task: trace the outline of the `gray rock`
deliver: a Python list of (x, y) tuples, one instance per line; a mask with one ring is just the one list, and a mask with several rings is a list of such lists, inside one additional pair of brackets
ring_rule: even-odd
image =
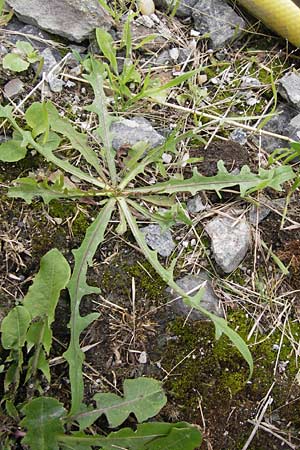
[[(59, 54), (59, 59), (57, 56), (56, 52), (54, 52), (52, 48), (48, 47), (46, 47), (40, 54), (41, 57), (43, 57), (44, 62), (41, 73), (45, 73), (47, 75), (56, 64), (62, 59)], [(37, 71), (38, 67), (38, 63), (35, 66), (35, 71)]]
[(204, 205), (200, 196), (201, 195), (196, 195), (188, 200), (187, 203), (187, 209), (190, 213), (195, 214), (203, 211), (206, 209), (206, 205)]
[(38, 50), (41, 51), (49, 45), (43, 41), (51, 40), (52, 36), (48, 33), (33, 25), (24, 25), (24, 23), (19, 21), (15, 16), (9, 23), (6, 28), (11, 31), (16, 31), (19, 33), (15, 34), (8, 33), (7, 38), (12, 44), (16, 44), (17, 41), (25, 41), (30, 42), (33, 47)]
[(6, 47), (4, 45), (0, 44), (0, 57), (2, 57), (8, 53), (8, 51)]
[(16, 96), (22, 92), (24, 87), (24, 83), (22, 82), (20, 78), (14, 78), (4, 85), (4, 93), (6, 97), (11, 98), (15, 97)]
[(7, 0), (8, 5), (14, 9), (19, 19), (26, 23), (38, 26), (42, 29), (76, 42), (81, 42), (89, 37), (93, 30), (98, 27), (108, 29), (112, 26), (113, 21), (109, 14), (105, 11), (97, 0), (82, 1), (80, 0), (53, 0), (49, 1), (39, 0), (27, 0), (25, 3), (24, 0)]
[(252, 225), (256, 225), (256, 224), (261, 222), (262, 221), (271, 213), (272, 209), (278, 210), (278, 211), (282, 212), (284, 208), (285, 204), (285, 200), (284, 198), (274, 199), (271, 200), (262, 195), (261, 199), (261, 203), (259, 206), (253, 205), (252, 206), (249, 212), (249, 221)]
[(230, 139), (240, 144), (241, 145), (245, 145), (247, 142), (247, 134), (243, 129), (239, 128), (238, 128), (233, 131), (232, 131), (230, 135)]
[(112, 123), (111, 127), (111, 131), (113, 138), (112, 144), (114, 149), (118, 150), (120, 148), (125, 145), (133, 146), (135, 144), (139, 142), (145, 142), (152, 148), (162, 144), (165, 139), (162, 135), (156, 132), (149, 121), (142, 117), (138, 117), (131, 119), (122, 119)]
[(243, 88), (258, 88), (262, 86), (261, 82), (256, 78), (248, 76), (243, 76), (241, 79), (242, 82), (240, 87)]
[[(187, 293), (193, 291), (190, 295), (192, 298), (204, 284), (204, 294), (200, 303), (200, 305), (208, 311), (216, 315), (221, 317), (223, 316), (223, 312), (220, 306), (220, 302), (213, 289), (210, 278), (205, 271), (201, 271), (198, 275), (188, 275), (176, 281), (177, 284)], [(191, 309), (191, 307), (185, 304), (181, 296), (178, 299), (170, 303), (170, 307), (177, 315), (184, 316), (188, 316), (192, 320), (201, 320), (208, 318), (199, 311), (195, 309)], [(168, 287), (167, 291), (171, 293), (174, 299), (178, 297), (174, 291)]]
[[(179, 48), (173, 48), (171, 49), (162, 51), (156, 58), (151, 59), (147, 65), (148, 66), (156, 66), (173, 65), (182, 63), (187, 60), (187, 59), (190, 55), (190, 51), (189, 49)], [(174, 50), (178, 50), (178, 57), (175, 62), (175, 60), (173, 56), (174, 54)]]
[[(298, 141), (299, 137), (297, 133), (300, 131), (300, 124), (297, 120), (293, 120), (297, 115), (297, 110), (290, 106), (282, 104), (277, 108), (276, 112), (277, 114), (270, 119), (264, 127), (263, 129), (277, 134), (287, 136), (296, 141)], [(287, 141), (273, 136), (261, 135), (260, 143), (262, 147), (266, 152), (271, 153), (276, 149), (281, 148), (286, 148), (288, 145)]]
[(241, 34), (238, 28), (246, 28), (246, 23), (227, 3), (221, 0), (198, 0), (193, 9), (194, 28), (203, 35), (208, 33), (210, 44), (213, 49), (221, 48), (231, 40)]
[(162, 232), (161, 227), (155, 224), (151, 224), (146, 227), (142, 228), (140, 231), (144, 233), (146, 242), (149, 247), (158, 252), (162, 256), (166, 257), (170, 255), (175, 248), (175, 244), (172, 238), (171, 232), (168, 230)]
[(211, 247), (216, 262), (222, 269), (226, 273), (230, 273), (236, 269), (244, 258), (248, 250), (251, 243), (251, 230), (249, 225), (245, 219), (239, 220), (235, 220), (234, 218), (220, 217), (212, 220), (204, 227), (211, 240)]
[(279, 81), (279, 86), (278, 91), (284, 99), (288, 101), (292, 105), (299, 109), (300, 109), (300, 75), (293, 72), (289, 72), (282, 77)]
[[(195, 4), (196, 4), (198, 0), (180, 0), (178, 4), (178, 6), (176, 10), (176, 16), (184, 18), (192, 16), (193, 8)], [(172, 11), (177, 2), (175, 1), (177, 0), (154, 0), (155, 6), (159, 9), (163, 8)]]
[(65, 84), (63, 80), (54, 75), (54, 76), (47, 77), (47, 80), (51, 91), (56, 93), (60, 93), (62, 91), (64, 84)]

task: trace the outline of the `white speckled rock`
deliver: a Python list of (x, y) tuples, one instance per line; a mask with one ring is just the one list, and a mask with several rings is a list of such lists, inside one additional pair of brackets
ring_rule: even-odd
[(211, 239), (211, 247), (216, 262), (222, 269), (226, 273), (230, 273), (236, 269), (244, 258), (248, 250), (251, 243), (251, 230), (250, 226), (245, 219), (240, 220), (224, 217), (219, 217), (212, 220), (205, 226), (205, 230)]

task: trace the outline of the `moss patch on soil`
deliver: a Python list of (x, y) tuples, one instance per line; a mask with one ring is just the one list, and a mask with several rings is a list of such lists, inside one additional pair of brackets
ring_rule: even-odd
[[(254, 360), (254, 373), (252, 379), (248, 381), (248, 368), (238, 351), (223, 335), (219, 341), (215, 341), (214, 326), (208, 322), (197, 322), (185, 325), (183, 319), (177, 319), (169, 325), (170, 339), (163, 356), (162, 365), (166, 371), (171, 372), (166, 382), (166, 386), (179, 412), (179, 418), (184, 418), (203, 427), (203, 417), (206, 423), (208, 437), (214, 448), (225, 450), (238, 450), (242, 448), (251, 431), (248, 419), (253, 419), (259, 403), (268, 392), (275, 378), (276, 382), (271, 392), (273, 400), (272, 406), (265, 415), (275, 426), (277, 421), (288, 426), (289, 421), (296, 427), (300, 428), (300, 402), (297, 398), (300, 393), (299, 387), (294, 381), (299, 369), (296, 364), (292, 345), (287, 337), (282, 338), (280, 330), (277, 330), (269, 336), (259, 333), (252, 337), (249, 344)], [(229, 325), (245, 339), (251, 329), (251, 320), (242, 311), (231, 313), (228, 318)], [(299, 325), (291, 320), (289, 327), (296, 341), (299, 340), (300, 332)], [(274, 439), (266, 434), (264, 450), (273, 449)], [(252, 443), (251, 450), (261, 450), (261, 439), (257, 436)], [(274, 368), (280, 344), (280, 355), (278, 359), (278, 367), (274, 378)], [(288, 406), (290, 402), (294, 402), (292, 409)], [(199, 405), (201, 406), (203, 416), (200, 414)]]

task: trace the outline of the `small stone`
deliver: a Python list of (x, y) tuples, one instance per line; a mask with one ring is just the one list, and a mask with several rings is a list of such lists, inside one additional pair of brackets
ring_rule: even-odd
[(0, 44), (0, 56), (2, 57), (8, 53), (8, 51), (6, 47), (4, 45)]
[(177, 61), (179, 57), (179, 49), (177, 48), (173, 48), (169, 50), (169, 52), (170, 56), (173, 61)]
[[(44, 62), (41, 73), (45, 73), (47, 75), (51, 70), (54, 66), (56, 66), (59, 61), (59, 60), (56, 56), (56, 52), (55, 55), (53, 51), (50, 47), (46, 47), (39, 55), (43, 58)], [(34, 64), (36, 65), (34, 67), (36, 72), (38, 69), (38, 64)]]
[(188, 200), (187, 203), (187, 208), (190, 213), (195, 214), (203, 211), (207, 208), (206, 207), (203, 203), (201, 198), (200, 195), (196, 195)]
[[(300, 131), (300, 122), (298, 127), (298, 120), (293, 121), (293, 125), (292, 127), (291, 122), (296, 116), (297, 118), (297, 113), (293, 107), (289, 105), (285, 104), (280, 104), (276, 110), (276, 114), (266, 124), (263, 129), (279, 135), (287, 136), (296, 141), (299, 141), (299, 137), (297, 136), (297, 132)], [(259, 141), (257, 139), (257, 142), (266, 152), (271, 153), (278, 148), (287, 148), (287, 142), (279, 137), (271, 136), (264, 135), (262, 134)], [(297, 128), (293, 128), (296, 126)]]
[(138, 361), (141, 364), (146, 364), (147, 362), (147, 353), (144, 351), (142, 351), (139, 356)]
[(162, 256), (167, 257), (171, 254), (175, 247), (175, 243), (174, 242), (170, 231), (168, 230), (162, 232), (161, 227), (155, 224), (151, 224), (146, 227), (140, 229), (141, 232), (144, 233), (146, 242), (151, 249), (155, 250)]
[(172, 160), (172, 155), (165, 153), (162, 154), (162, 159), (163, 163), (168, 164), (170, 164)]
[(236, 128), (230, 135), (230, 139), (240, 144), (241, 145), (245, 145), (247, 142), (247, 134), (243, 129), (239, 128)]
[(253, 88), (258, 87), (258, 88), (262, 86), (261, 82), (257, 79), (253, 77), (247, 76), (243, 76), (241, 79), (242, 82), (240, 87), (243, 88)]
[(49, 85), (50, 88), (52, 92), (60, 93), (62, 90), (64, 85), (64, 81), (55, 76), (52, 76), (47, 78)]
[(18, 78), (14, 78), (4, 85), (4, 93), (8, 98), (12, 98), (16, 96), (22, 92), (24, 87), (24, 83)]
[(277, 210), (281, 212), (283, 211), (285, 204), (285, 199), (283, 198), (275, 199), (271, 200), (267, 198), (263, 195), (260, 200), (261, 200), (261, 204), (257, 206), (253, 204), (249, 212), (249, 221), (252, 225), (256, 225), (256, 224), (261, 222), (262, 221), (271, 213), (272, 209)]
[(284, 99), (288, 101), (291, 104), (300, 109), (300, 75), (293, 72), (289, 72), (282, 77), (279, 81), (279, 86), (278, 91)]
[[(198, 292), (201, 287), (204, 287), (204, 293), (199, 305), (208, 311), (218, 316), (222, 317), (223, 313), (220, 306), (220, 302), (213, 289), (211, 279), (205, 271), (201, 271), (198, 275), (188, 275), (176, 281), (176, 282), (186, 293), (192, 297)], [(200, 320), (207, 319), (207, 317), (197, 310), (192, 308), (183, 301), (182, 297), (179, 297), (176, 301), (170, 302), (169, 307), (177, 314), (181, 316), (187, 316), (192, 320)], [(178, 296), (172, 289), (168, 288), (167, 292), (171, 293), (173, 298), (177, 298)]]
[(245, 219), (237, 220), (233, 218), (223, 217), (219, 217), (212, 220), (204, 227), (211, 240), (211, 246), (216, 263), (220, 266), (225, 273), (230, 273), (236, 269), (244, 258), (251, 244), (251, 230), (249, 225)]
[(117, 150), (126, 145), (132, 146), (139, 142), (144, 142), (148, 144), (151, 149), (162, 144), (165, 140), (164, 136), (156, 132), (149, 121), (142, 117), (138, 117), (133, 119), (122, 119), (112, 123), (111, 128), (112, 138), (113, 136), (112, 144), (114, 149)]

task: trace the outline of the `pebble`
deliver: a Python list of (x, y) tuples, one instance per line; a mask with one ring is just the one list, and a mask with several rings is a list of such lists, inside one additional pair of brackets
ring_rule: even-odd
[(6, 97), (11, 98), (15, 97), (16, 96), (22, 92), (24, 88), (24, 84), (21, 80), (20, 78), (14, 78), (4, 85), (4, 93)]
[(251, 230), (249, 225), (245, 219), (238, 220), (234, 218), (224, 217), (217, 217), (206, 224), (205, 229), (211, 240), (211, 248), (216, 262), (222, 269), (226, 273), (230, 273), (236, 269), (245, 257), (251, 243)]

